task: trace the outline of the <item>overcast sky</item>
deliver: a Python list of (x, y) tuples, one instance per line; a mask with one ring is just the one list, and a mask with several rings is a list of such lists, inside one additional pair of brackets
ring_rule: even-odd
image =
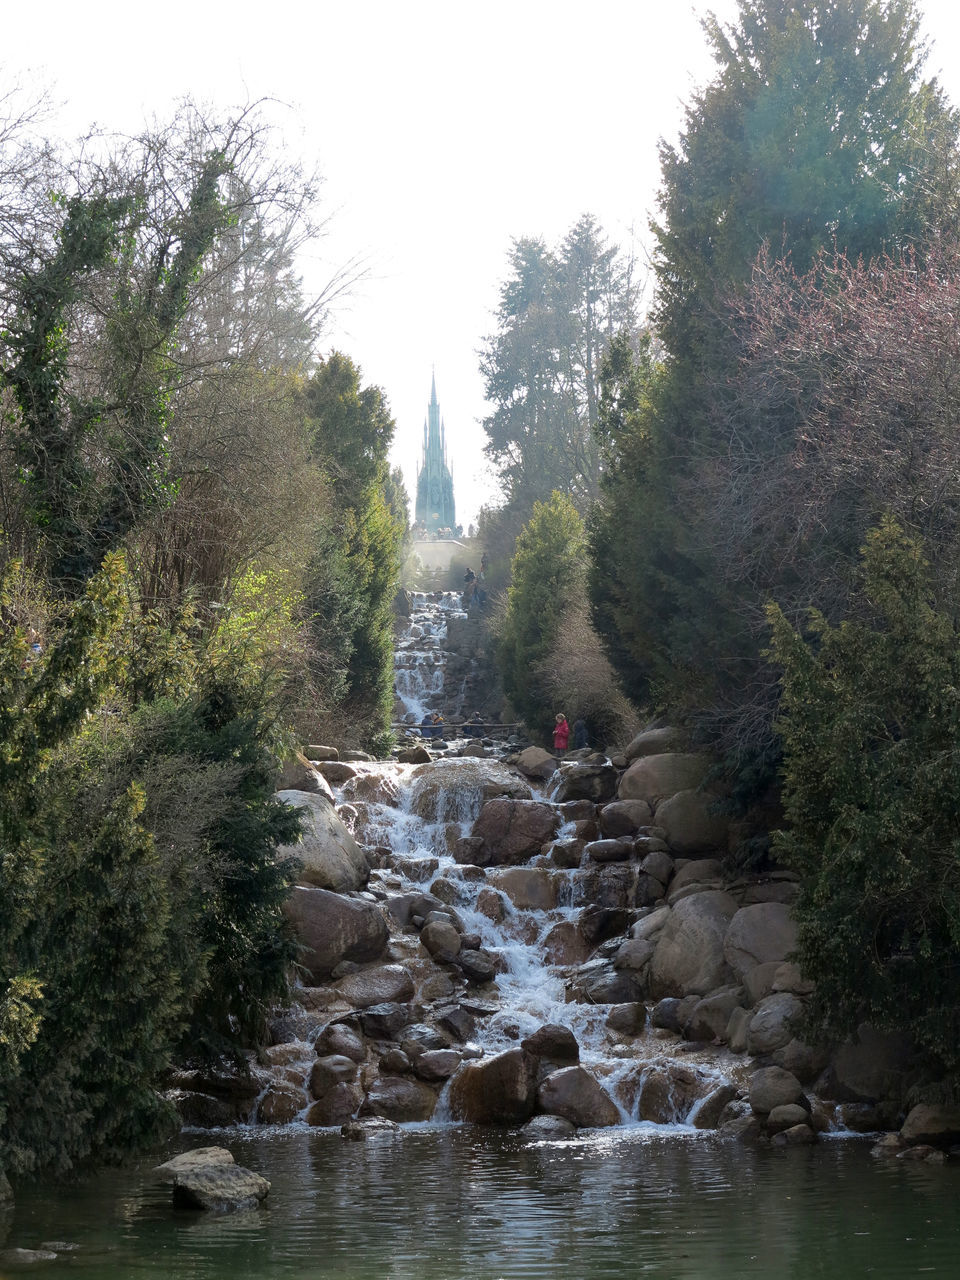
[[(383, 387), (397, 422), (396, 459), (403, 467), (411, 498), (433, 367), (453, 465), (459, 518), (467, 525), (494, 490), (482, 457), (484, 404), (476, 350), (489, 332), (512, 238), (535, 234), (555, 243), (584, 211), (595, 214), (613, 241), (644, 251), (658, 180), (657, 140), (675, 137), (689, 91), (713, 72), (698, 19), (709, 9), (728, 21), (736, 12), (735, 0), (690, 4), (643, 0), (489, 0), (475, 7), (449, 0), (347, 0), (231, 6), (171, 0), (152, 8), (113, 0), (49, 0), (42, 6), (4, 5), (2, 68), (8, 82), (18, 77), (48, 86), (63, 105), (55, 126), (69, 136), (94, 124), (134, 132), (147, 114), (163, 115), (185, 94), (228, 108), (267, 96), (287, 104), (275, 111), (289, 148), (323, 171), (331, 231), (303, 264), (306, 282), (319, 288), (336, 267), (357, 256), (368, 263), (368, 277), (334, 315), (326, 340), (360, 363), (365, 380)], [(927, 70), (939, 73), (953, 101), (960, 101), (960, 5), (954, 0), (921, 2), (932, 47)]]

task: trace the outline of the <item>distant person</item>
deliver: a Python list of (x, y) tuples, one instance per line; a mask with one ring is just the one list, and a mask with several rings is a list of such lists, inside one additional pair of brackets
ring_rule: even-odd
[(442, 715), (435, 713), (433, 717), (433, 737), (436, 739), (442, 739), (444, 734), (444, 721)]
[(476, 711), (470, 719), (466, 722), (464, 727), (478, 731), (478, 735), (485, 728), (485, 723), (479, 711)]
[(570, 727), (565, 716), (562, 712), (556, 715), (553, 737), (554, 749), (559, 752), (565, 752), (568, 747), (570, 731)]
[(587, 726), (585, 722), (582, 718), (576, 720), (573, 727), (573, 743), (574, 749), (579, 749), (586, 748), (588, 744)]
[(420, 734), (422, 739), (429, 739), (436, 736), (433, 727), (433, 717), (431, 713), (427, 712), (422, 719), (420, 725)]
[(462, 596), (462, 601), (464, 608), (468, 607), (476, 591), (476, 576), (473, 571), (469, 566), (464, 575), (464, 588)]

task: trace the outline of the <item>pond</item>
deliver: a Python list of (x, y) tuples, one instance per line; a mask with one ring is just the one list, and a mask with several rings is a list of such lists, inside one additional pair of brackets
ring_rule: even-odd
[(80, 1247), (51, 1264), (30, 1269), (43, 1275), (70, 1272), (105, 1280), (144, 1276), (206, 1280), (288, 1277), (304, 1280), (528, 1280), (535, 1277), (618, 1278), (633, 1276), (721, 1280), (746, 1277), (855, 1277), (956, 1276), (960, 1252), (960, 1164), (940, 1166), (871, 1160), (868, 1142), (832, 1138), (812, 1148), (777, 1150), (746, 1147), (677, 1128), (638, 1126), (589, 1133), (573, 1141), (527, 1144), (509, 1133), (452, 1126), (407, 1127), (398, 1136), (349, 1143), (333, 1132), (291, 1128), (182, 1136), (177, 1148), (222, 1142), (242, 1164), (270, 1178), (273, 1190), (259, 1211), (218, 1216), (172, 1210), (169, 1189), (154, 1182), (153, 1161), (105, 1172), (77, 1186), (21, 1186), (6, 1246), (35, 1248), (45, 1241), (67, 1241)]

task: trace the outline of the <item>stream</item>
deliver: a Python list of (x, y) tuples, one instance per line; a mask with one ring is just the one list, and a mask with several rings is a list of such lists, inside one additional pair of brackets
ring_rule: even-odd
[[(496, 957), (496, 983), (468, 989), (427, 958), (413, 929), (395, 931), (392, 960), (409, 967), (423, 1005), (459, 1001), (473, 1010), (469, 1042), (460, 1046), (466, 1063), (509, 1049), (547, 1023), (567, 1029), (577, 1039), (579, 1059), (616, 1106), (618, 1122), (565, 1138), (532, 1139), (517, 1129), (465, 1125), (451, 1119), (450, 1082), (441, 1087), (433, 1118), (356, 1142), (304, 1122), (306, 1109), (292, 1122), (185, 1131), (164, 1154), (69, 1185), (21, 1184), (15, 1209), (0, 1215), (0, 1244), (32, 1250), (52, 1241), (69, 1245), (54, 1262), (30, 1267), (43, 1274), (72, 1271), (101, 1280), (146, 1276), (207, 1280), (287, 1277), (350, 1280), (516, 1280), (645, 1276), (719, 1280), (747, 1277), (955, 1276), (960, 1255), (960, 1161), (939, 1165), (870, 1159), (871, 1141), (834, 1129), (813, 1146), (777, 1148), (721, 1140), (713, 1128), (697, 1128), (697, 1112), (720, 1089), (737, 1092), (750, 1070), (750, 1059), (719, 1046), (687, 1044), (648, 1027), (639, 1034), (608, 1023), (612, 1003), (570, 999), (570, 966), (582, 968), (588, 954), (577, 952), (574, 923), (584, 907), (581, 871), (537, 856), (521, 867), (478, 869), (453, 857), (457, 842), (468, 835), (499, 764), (492, 758), (454, 754), (428, 765), (360, 762), (337, 790), (338, 810), (365, 845), (383, 851), (371, 876), (368, 896), (382, 905), (411, 894), (438, 893), (478, 952)], [(216, 1143), (272, 1182), (271, 1192), (258, 1210), (223, 1216), (172, 1211), (169, 1188), (157, 1183), (151, 1168), (175, 1151)], [(462, 618), (457, 596), (415, 597), (410, 626), (398, 644), (397, 693), (405, 714), (415, 723), (441, 703), (464, 713), (444, 676), (446, 619)], [(314, 1028), (302, 1027), (303, 1072), (309, 1075)], [(649, 1112), (652, 1085), (658, 1086), (659, 1124), (639, 1117)], [(283, 1070), (296, 1076), (299, 1062), (287, 1055)], [(556, 838), (573, 834), (572, 817)]]

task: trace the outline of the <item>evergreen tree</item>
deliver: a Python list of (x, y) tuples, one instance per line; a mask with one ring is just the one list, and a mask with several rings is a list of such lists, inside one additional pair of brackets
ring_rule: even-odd
[(497, 655), (506, 694), (530, 729), (545, 736), (554, 722), (555, 707), (551, 707), (551, 697), (543, 669), (555, 645), (563, 641), (560, 632), (565, 608), (571, 595), (582, 590), (585, 567), (583, 523), (570, 497), (555, 491), (546, 502), (535, 502), (531, 519), (518, 538), (512, 565), (512, 583), (508, 592), (507, 608), (498, 643)]
[(615, 331), (636, 325), (636, 295), (631, 263), (623, 258), (616, 247), (608, 245), (595, 219), (585, 214), (554, 252), (539, 239), (516, 240), (511, 256), (511, 275), (502, 285), (497, 332), (486, 340), (481, 359), (487, 399), (496, 407), (483, 423), (489, 441), (484, 449), (496, 468), (509, 507), (516, 510), (522, 523), (529, 518), (534, 501), (545, 500), (554, 489), (569, 493), (582, 509), (595, 494), (597, 481), (597, 453), (593, 430), (597, 418), (600, 360)]
[[(719, 69), (712, 83), (693, 97), (678, 147), (664, 146), (656, 257), (658, 335), (665, 347), (663, 366), (622, 421), (600, 421), (607, 466), (591, 530), (593, 561), (591, 588), (595, 616), (617, 670), (635, 699), (680, 715), (695, 709), (705, 735), (723, 740), (728, 706), (753, 696), (763, 609), (752, 584), (726, 581), (716, 565), (728, 535), (708, 517), (728, 449), (740, 445), (731, 428), (738, 351), (729, 323), (765, 241), (804, 269), (824, 244), (871, 256), (909, 243), (927, 246), (944, 220), (955, 217), (957, 119), (934, 82), (922, 80), (917, 13), (908, 0), (740, 0), (738, 25), (728, 30), (711, 18), (705, 26)], [(770, 748), (769, 705), (722, 744), (738, 759)], [(777, 419), (754, 420), (759, 433), (774, 431)]]
[(815, 609), (810, 615), (807, 640), (792, 628), (779, 608), (771, 605), (772, 656), (782, 671), (782, 697), (778, 728), (783, 740), (785, 829), (775, 839), (778, 853), (805, 876), (794, 913), (798, 923), (797, 955), (804, 974), (816, 982), (811, 1013), (820, 1033), (841, 1038), (866, 1021), (883, 1030), (906, 1030), (949, 1070), (960, 1069), (960, 799), (955, 763), (960, 741), (960, 656), (955, 620), (934, 605), (929, 569), (918, 546), (890, 519), (869, 534), (863, 552), (861, 619), (846, 620), (834, 628)]
[(329, 475), (336, 497), (336, 512), (328, 527), (318, 531), (318, 546), (306, 585), (306, 603), (319, 664), (326, 662), (330, 650), (340, 655), (342, 702), (336, 714), (349, 720), (366, 746), (381, 747), (387, 741), (393, 702), (393, 600), (398, 586), (407, 521), (405, 505), (391, 477), (388, 454), (395, 427), (380, 389), (360, 386), (360, 370), (345, 356), (336, 352), (320, 363), (304, 392), (317, 462)]

